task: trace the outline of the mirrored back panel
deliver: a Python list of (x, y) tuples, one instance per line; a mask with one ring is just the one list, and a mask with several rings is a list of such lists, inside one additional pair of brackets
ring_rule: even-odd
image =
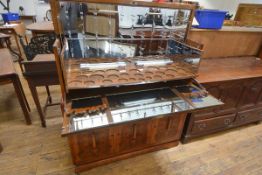
[(201, 52), (200, 46), (193, 46), (186, 42), (187, 33), (192, 21), (193, 6), (183, 4), (125, 1), (99, 1), (97, 4), (90, 0), (68, 1), (63, 1), (57, 0), (59, 8), (57, 15), (64, 47), (62, 54), (62, 59), (65, 82), (68, 89), (78, 89), (111, 86), (115, 86), (146, 83), (150, 83), (194, 77), (197, 73)]
[(176, 35), (182, 38), (185, 38), (188, 25), (190, 22), (191, 9), (171, 8), (156, 7), (150, 6), (150, 3), (146, 6), (108, 4), (79, 2), (61, 2), (60, 5), (59, 19), (60, 19), (63, 32), (68, 35), (69, 38), (75, 38), (77, 34), (96, 36), (105, 36), (113, 38), (118, 37), (135, 37), (138, 35), (145, 38), (159, 36), (164, 38)]

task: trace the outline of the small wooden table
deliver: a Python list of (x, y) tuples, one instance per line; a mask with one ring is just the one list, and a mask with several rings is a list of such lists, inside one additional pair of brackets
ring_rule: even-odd
[[(55, 85), (59, 85), (59, 81), (57, 72), (56, 67), (55, 58), (54, 54), (39, 54), (31, 61), (27, 61), (23, 62), (23, 63), (25, 70), (24, 75), (27, 80), (30, 89), (35, 103), (39, 114), (40, 116), (42, 127), (46, 127), (45, 114), (48, 106), (58, 105), (61, 103), (52, 103), (52, 99), (49, 90), (48, 86)], [(47, 99), (44, 108), (42, 109), (39, 99), (37, 91), (37, 87), (39, 87), (40, 86), (45, 86), (47, 91)]]
[(54, 32), (54, 28), (53, 23), (52, 21), (46, 21), (44, 22), (39, 22), (28, 25), (26, 28), (31, 31), (33, 36), (35, 36), (41, 34), (51, 33)]
[(25, 117), (26, 122), (28, 125), (31, 124), (31, 120), (29, 110), (30, 112), (30, 108), (24, 92), (18, 75), (15, 70), (12, 59), (11, 55), (8, 49), (0, 49), (0, 73), (0, 85), (5, 84), (12, 83), (14, 87), (16, 93), (23, 112)]

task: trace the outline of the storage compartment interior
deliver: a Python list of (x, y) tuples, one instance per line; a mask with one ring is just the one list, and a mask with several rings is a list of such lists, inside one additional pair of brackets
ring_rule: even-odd
[(168, 114), (178, 112), (189, 110), (193, 109), (192, 106), (183, 99), (176, 95), (171, 89), (167, 88), (163, 88), (159, 89), (155, 89), (143, 91), (134, 92), (122, 94), (111, 95), (107, 97), (109, 102), (110, 109), (112, 116), (114, 122), (119, 122), (149, 117)]

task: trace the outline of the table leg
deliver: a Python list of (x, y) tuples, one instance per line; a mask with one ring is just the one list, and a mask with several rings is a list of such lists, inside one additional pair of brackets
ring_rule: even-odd
[(52, 104), (52, 98), (50, 93), (49, 86), (44, 86), (46, 87), (46, 91), (48, 95), (48, 100), (49, 104)]
[(25, 103), (27, 107), (28, 111), (31, 111), (30, 106), (25, 95), (22, 85), (20, 81), (19, 79), (18, 84), (19, 85), (22, 97), (25, 99)]
[(20, 81), (18, 76), (16, 74), (12, 80), (13, 84), (15, 90), (21, 107), (25, 117), (26, 122), (29, 126), (31, 124), (31, 120), (30, 113), (29, 114), (30, 109), (26, 98), (25, 97), (23, 89), (22, 89)]
[(0, 154), (3, 150), (3, 148), (0, 142)]
[(42, 127), (46, 127), (45, 115), (44, 114), (42, 110), (42, 109), (39, 99), (36, 87), (29, 81), (28, 80), (28, 84), (30, 89), (35, 103), (40, 117)]

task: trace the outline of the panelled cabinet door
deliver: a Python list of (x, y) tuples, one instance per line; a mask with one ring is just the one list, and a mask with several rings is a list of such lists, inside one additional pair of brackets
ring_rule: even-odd
[(236, 82), (225, 83), (221, 84), (220, 89), (221, 87), (221, 93), (220, 100), (222, 100), (225, 104), (219, 108), (217, 112), (221, 114), (235, 113), (237, 111), (238, 103), (240, 99), (242, 94), (243, 94), (244, 88), (241, 83), (241, 82), (238, 81)]
[(106, 158), (113, 154), (112, 147), (112, 139), (113, 135), (111, 131), (107, 128), (101, 128), (93, 131), (80, 133), (73, 134), (68, 136), (71, 149), (73, 153), (73, 159), (74, 163), (78, 165), (81, 164), (99, 160)]
[(147, 143), (147, 136), (148, 132), (147, 131), (148, 121), (140, 120), (142, 121), (138, 121), (130, 123), (129, 123), (115, 127), (115, 129), (116, 139), (119, 140), (118, 145), (114, 145), (117, 147), (118, 147), (115, 151), (115, 152), (122, 153), (128, 152), (140, 149), (147, 146), (146, 141)]
[(182, 113), (180, 114), (173, 114), (173, 117), (171, 114), (170, 116), (157, 119), (155, 127), (156, 131), (155, 130), (156, 135), (154, 136), (155, 140), (155, 142), (160, 143), (166, 143), (171, 142), (177, 140), (181, 139), (180, 138), (186, 115), (187, 114)]
[(262, 79), (258, 79), (254, 80), (251, 80), (247, 82), (246, 87), (244, 93), (242, 97), (239, 105), (240, 109), (246, 109), (254, 106), (260, 104), (258, 103), (262, 103), (261, 101), (262, 85)]

